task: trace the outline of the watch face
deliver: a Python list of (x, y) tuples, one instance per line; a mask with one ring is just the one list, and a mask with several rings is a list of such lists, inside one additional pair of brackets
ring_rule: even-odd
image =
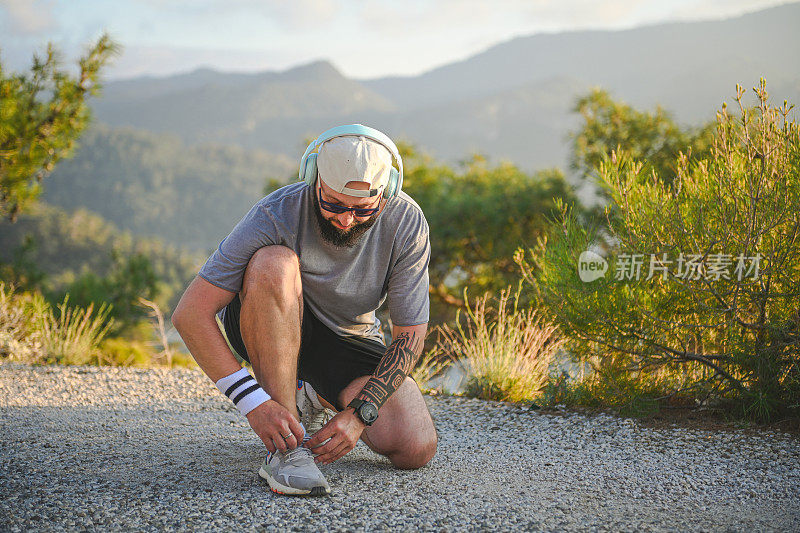
[(378, 416), (378, 412), (376, 408), (372, 403), (366, 403), (361, 406), (360, 413), (364, 421), (368, 424), (372, 424), (376, 420)]

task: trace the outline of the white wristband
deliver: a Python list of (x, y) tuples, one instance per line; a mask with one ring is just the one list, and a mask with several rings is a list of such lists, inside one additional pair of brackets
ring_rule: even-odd
[(241, 368), (240, 370), (228, 376), (222, 378), (216, 382), (217, 388), (224, 394), (231, 399), (242, 414), (246, 415), (251, 411), (263, 403), (271, 399), (270, 395), (263, 390), (245, 368)]

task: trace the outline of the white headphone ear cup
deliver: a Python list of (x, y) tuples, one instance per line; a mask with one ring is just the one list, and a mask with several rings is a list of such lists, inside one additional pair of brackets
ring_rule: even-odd
[(403, 181), (403, 176), (395, 169), (393, 167), (391, 171), (394, 176), (395, 185), (394, 196), (398, 196), (402, 189)]
[(315, 183), (317, 175), (317, 162), (316, 164), (317, 157), (317, 153), (312, 153), (307, 156), (305, 167), (303, 173), (303, 181), (309, 186), (313, 187)]
[(399, 191), (398, 188), (399, 173), (395, 168), (391, 168), (389, 178), (384, 193), (384, 198), (388, 199), (396, 196)]

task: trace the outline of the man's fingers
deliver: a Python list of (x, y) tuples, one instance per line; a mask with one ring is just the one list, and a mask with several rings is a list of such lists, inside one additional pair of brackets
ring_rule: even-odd
[(296, 419), (292, 416), (289, 420), (289, 431), (293, 434), (295, 439), (298, 444), (302, 443), (304, 436), (304, 429), (301, 423)]
[(283, 438), (282, 437), (280, 433), (278, 433), (278, 434), (272, 437), (272, 439), (278, 451), (283, 452), (287, 450), (287, 444)]
[(280, 425), (279, 430), (279, 434), (285, 445), (287, 449), (295, 449), (302, 440), (301, 439), (297, 439), (293, 431), (291, 431), (292, 421), (298, 422), (294, 418), (290, 416), (288, 420), (283, 424)]
[(334, 461), (340, 456), (342, 451), (347, 449), (345, 444), (339, 444), (341, 445), (331, 452), (322, 456), (319, 456), (316, 460), (318, 463), (327, 465)]
[(342, 441), (344, 437), (339, 434), (334, 434), (326, 443), (310, 449), (314, 454), (318, 456), (327, 454), (336, 449)]
[(348, 441), (342, 441), (336, 448), (330, 452), (323, 455), (317, 456), (317, 461), (324, 464), (328, 464), (336, 460), (348, 452), (349, 452), (352, 447), (350, 445)]
[(270, 453), (275, 453), (276, 449), (272, 441), (272, 439), (267, 439), (262, 441), (265, 445), (267, 449)]
[(331, 427), (329, 422), (313, 435), (311, 439), (305, 444), (305, 447), (312, 448), (318, 446), (323, 442), (328, 439), (332, 437), (337, 433), (332, 426)]
[(298, 442), (296, 438), (293, 433), (289, 433), (288, 438), (284, 439), (287, 449), (291, 450), (294, 449), (298, 447)]

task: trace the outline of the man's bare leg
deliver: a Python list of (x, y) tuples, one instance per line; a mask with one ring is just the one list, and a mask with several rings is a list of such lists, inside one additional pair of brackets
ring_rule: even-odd
[[(432, 419), (419, 388), (413, 379), (406, 377), (405, 381), (389, 398), (381, 408), (377, 421), (362, 434), (362, 439), (373, 451), (387, 457), (395, 467), (403, 469), (415, 469), (426, 465), (435, 455), (438, 439)], [(371, 376), (362, 376), (349, 384), (340, 394), (339, 400), (342, 405), (347, 405), (361, 390)]]
[(240, 321), (241, 334), (257, 380), (269, 394), (299, 420), (295, 399), (298, 357), (300, 347), (303, 300), (298, 258), (291, 249), (278, 245), (262, 247), (252, 257), (245, 272), (240, 298), (241, 302)]
[(296, 420), (297, 435), (294, 429), (286, 437), (283, 433), (271, 438), (285, 441), (275, 445), (279, 452), (268, 454), (258, 474), (267, 480), (272, 490), (281, 494), (322, 496), (331, 492), (327, 481), (314, 462), (312, 451), (299, 446), (303, 437), (295, 400), (298, 358), (301, 336), (303, 301), (298, 258), (291, 249), (276, 245), (261, 248), (252, 257), (245, 272), (240, 298), (242, 302), (240, 313), (240, 328), (243, 341), (253, 367), (256, 379), (278, 404)]

